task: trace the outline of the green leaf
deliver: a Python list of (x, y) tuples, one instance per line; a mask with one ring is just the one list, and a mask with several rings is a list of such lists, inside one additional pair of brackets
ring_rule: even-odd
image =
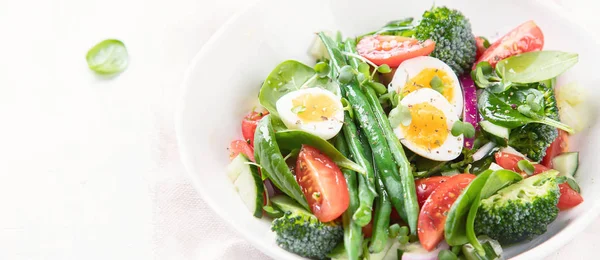
[(508, 81), (518, 83), (534, 83), (550, 79), (560, 75), (566, 71), (578, 62), (578, 54), (558, 51), (536, 51), (534, 52), (529, 52), (507, 58), (497, 63), (496, 68), (496, 73)]
[(372, 88), (373, 88), (378, 95), (381, 95), (387, 93), (387, 88), (382, 84), (378, 82), (373, 81), (371, 81), (367, 84)]
[(318, 62), (314, 67), (315, 72), (317, 73), (319, 77), (324, 78), (328, 76), (330, 72), (331, 68), (329, 67), (328, 63), (322, 62)]
[(277, 65), (265, 80), (261, 88), (259, 95), (259, 101), (261, 105), (267, 109), (270, 113), (278, 116), (276, 105), (277, 100), (286, 94), (304, 88), (319, 87), (330, 91), (339, 96), (340, 91), (339, 86), (328, 78), (320, 78), (313, 68), (295, 60), (287, 60)]
[(574, 190), (578, 193), (582, 192), (580, 191), (580, 187), (577, 182), (576, 182), (574, 178), (570, 178), (568, 176), (566, 179), (567, 184)]
[(440, 93), (443, 93), (444, 89), (443, 81), (437, 75), (433, 75), (435, 76), (431, 79), (430, 84), (432, 88), (433, 89)]
[(388, 118), (390, 122), (390, 124), (393, 128), (401, 124), (404, 126), (409, 126), (412, 120), (412, 116), (410, 110), (407, 106), (400, 104), (398, 104), (395, 108), (390, 111)]
[(499, 170), (490, 174), (481, 190), (471, 206), (467, 217), (466, 226), (466, 234), (469, 241), (477, 251), (477, 252), (485, 256), (485, 251), (481, 244), (477, 238), (474, 229), (474, 222), (482, 199), (486, 199), (493, 195), (498, 191), (506, 187), (523, 179), (521, 175), (515, 172), (508, 170)]
[(454, 136), (458, 136), (462, 134), (463, 134), (465, 138), (471, 138), (475, 136), (475, 130), (472, 124), (465, 122), (460, 121), (456, 121), (453, 125), (451, 130), (451, 134)]
[(487, 38), (481, 36), (477, 36), (483, 40), (483, 45), (485, 48), (489, 48), (491, 44), (490, 43)]
[(527, 173), (528, 176), (532, 176), (534, 174), (535, 168), (528, 160), (520, 160), (517, 165), (520, 170), (526, 173)]
[(476, 200), (487, 180), (493, 172), (492, 170), (486, 170), (477, 176), (461, 194), (453, 204), (448, 214), (444, 229), (445, 239), (448, 244), (452, 246), (462, 245), (468, 242), (466, 231), (466, 221), (469, 210), (474, 200)]
[(126, 47), (121, 41), (113, 39), (107, 39), (97, 44), (88, 51), (86, 58), (89, 68), (98, 73), (103, 74), (112, 74), (124, 71), (128, 65), (128, 53)]
[(300, 130), (285, 130), (276, 132), (274, 135), (278, 145), (282, 150), (291, 151), (295, 149), (300, 149), (303, 144), (312, 146), (326, 155), (340, 167), (364, 174), (365, 170), (359, 165), (350, 160), (344, 156), (330, 143), (319, 137)]
[(388, 66), (390, 65), (384, 64), (380, 66), (377, 69), (378, 72), (386, 74), (391, 72), (392, 71), (390, 67)]
[(275, 138), (275, 132), (271, 120), (272, 115), (267, 115), (260, 120), (255, 131), (254, 148), (256, 163), (262, 166), (262, 174), (268, 176), (272, 183), (284, 193), (297, 202), (301, 204), (304, 208), (308, 209), (308, 204), (300, 187), (284, 159)]
[(348, 65), (346, 65), (341, 68), (339, 73), (338, 80), (341, 84), (347, 84), (351, 82), (354, 77), (354, 71), (352, 67)]
[[(500, 93), (492, 93), (486, 90), (482, 92), (478, 99), (478, 105), (479, 111), (485, 120), (492, 122), (494, 124), (512, 129), (530, 123), (540, 123), (549, 125), (566, 131), (572, 134), (573, 130), (571, 127), (551, 118), (546, 115), (546, 106), (542, 92), (534, 88), (520, 88)], [(539, 111), (534, 111), (527, 103), (527, 97), (534, 94), (536, 101), (540, 107)]]

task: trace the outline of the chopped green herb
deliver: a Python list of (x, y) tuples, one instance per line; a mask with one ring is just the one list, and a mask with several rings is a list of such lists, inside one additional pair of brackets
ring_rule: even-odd
[(390, 65), (384, 64), (380, 66), (377, 69), (378, 72), (386, 74), (391, 72), (392, 71), (390, 67), (388, 66)]
[(408, 107), (401, 104), (398, 104), (395, 108), (390, 111), (388, 118), (392, 127), (395, 127), (401, 124), (404, 126), (409, 126), (412, 120), (412, 116), (409, 108)]
[(351, 66), (347, 65), (344, 65), (340, 70), (338, 78), (338, 81), (343, 84), (347, 84), (351, 82), (354, 76), (354, 72)]
[(328, 76), (330, 72), (331, 69), (328, 63), (322, 62), (318, 62), (314, 67), (315, 72), (317, 73), (319, 77), (324, 78)]
[(291, 110), (292, 112), (296, 114), (304, 112), (306, 109), (306, 107), (302, 105), (300, 105), (293, 107)]
[(97, 44), (88, 51), (86, 58), (89, 68), (98, 73), (103, 74), (115, 74), (124, 71), (128, 65), (128, 53), (125, 45), (121, 41), (113, 39), (107, 39)]
[(520, 160), (517, 165), (518, 166), (520, 170), (524, 171), (529, 176), (533, 175), (535, 168), (528, 160)]
[(442, 93), (444, 89), (443, 81), (436, 75), (431, 79), (430, 84), (432, 88), (440, 93)]
[(399, 224), (395, 223), (396, 224), (391, 225), (388, 230), (388, 234), (389, 238), (394, 238), (398, 236), (400, 232), (400, 228)]
[(462, 134), (467, 138), (471, 138), (475, 136), (475, 130), (472, 124), (468, 123), (469, 122), (456, 121), (453, 125), (451, 131), (452, 135), (454, 136), (458, 136)]

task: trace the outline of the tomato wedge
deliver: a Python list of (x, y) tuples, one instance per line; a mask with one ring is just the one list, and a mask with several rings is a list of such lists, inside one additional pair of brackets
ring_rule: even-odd
[(251, 161), (255, 162), (254, 153), (254, 152), (253, 148), (249, 145), (247, 141), (241, 140), (235, 140), (230, 143), (229, 149), (230, 155), (230, 160), (234, 159), (237, 155), (241, 153), (247, 156)]
[(569, 186), (567, 183), (563, 183), (559, 185), (561, 195), (559, 201), (557, 205), (560, 210), (566, 210), (574, 207), (578, 205), (583, 202), (583, 197)]
[(432, 177), (419, 179), (415, 181), (416, 190), (418, 201), (419, 206), (422, 207), (427, 199), (436, 188), (441, 184), (447, 181), (448, 176), (436, 176)]
[(544, 36), (540, 28), (532, 21), (527, 21), (514, 29), (492, 44), (481, 56), (474, 65), (473, 69), (475, 68), (477, 63), (484, 61), (488, 61), (493, 68), (497, 62), (511, 56), (522, 53), (542, 50), (544, 43)]
[(563, 130), (559, 129), (557, 138), (553, 141), (551, 145), (547, 148), (546, 153), (544, 157), (541, 162), (541, 164), (549, 168), (553, 168), (552, 161), (553, 158), (562, 153), (568, 151), (568, 133)]
[(242, 121), (241, 125), (242, 129), (242, 134), (245, 140), (249, 141), (251, 146), (253, 147), (254, 141), (254, 134), (258, 123), (264, 116), (268, 115), (268, 112), (257, 112), (253, 111), (246, 115)]
[[(578, 205), (583, 201), (583, 197), (569, 186), (566, 182), (561, 184), (559, 184), (560, 192), (561, 193), (557, 207), (561, 210), (569, 209)], [(525, 159), (517, 155), (512, 154), (508, 153), (498, 152), (495, 156), (496, 162), (498, 165), (506, 169), (512, 170), (519, 173), (526, 178), (527, 174), (522, 172), (517, 165), (519, 161)], [(535, 175), (551, 169), (541, 164), (533, 164), (535, 169), (533, 174)]]
[(349, 195), (347, 185), (343, 175), (340, 169), (332, 160), (315, 148), (307, 145), (303, 145), (299, 153), (295, 170), (296, 174), (296, 178), (307, 200), (313, 214), (322, 222), (328, 222), (336, 219), (349, 207)]
[(435, 49), (435, 42), (429, 39), (423, 42), (419, 42), (417, 39), (401, 36), (381, 35), (364, 36), (357, 45), (357, 50), (359, 54), (377, 65), (387, 64), (391, 67), (397, 67), (405, 60), (416, 57), (429, 55)]
[(420, 242), (425, 250), (432, 251), (443, 238), (444, 231), (444, 227), (449, 209), (459, 196), (460, 194), (476, 176), (471, 174), (458, 174), (448, 178), (445, 182), (441, 183), (431, 194), (421, 209), (418, 220), (418, 229), (417, 229)]

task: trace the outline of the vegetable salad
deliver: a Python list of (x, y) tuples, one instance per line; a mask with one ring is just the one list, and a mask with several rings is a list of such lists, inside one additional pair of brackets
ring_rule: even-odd
[(272, 229), (281, 248), (304, 257), (317, 259), (503, 259), (502, 247), (532, 239), (544, 233), (561, 211), (575, 207), (583, 201), (575, 176), (580, 155), (568, 148), (568, 137), (585, 127), (585, 122), (574, 116), (583, 98), (575, 85), (557, 86), (555, 79), (578, 62), (578, 54), (544, 49), (544, 34), (534, 21), (525, 22), (494, 42), (473, 34), (469, 20), (459, 11), (443, 7), (434, 7), (416, 19), (408, 18), (391, 22), (366, 34), (345, 38), (339, 33), (319, 32), (310, 51), (315, 58), (315, 64), (306, 64), (293, 60), (282, 61), (266, 78), (258, 94), (261, 106), (242, 119), (241, 127), (243, 139), (231, 141), (228, 176), (248, 209), (255, 217), (272, 219)]

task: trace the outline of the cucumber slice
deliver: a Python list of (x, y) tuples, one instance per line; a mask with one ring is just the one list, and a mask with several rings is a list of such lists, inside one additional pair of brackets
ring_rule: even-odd
[(553, 167), (555, 170), (559, 171), (559, 176), (566, 176), (568, 185), (574, 190), (580, 193), (580, 188), (574, 177), (578, 168), (579, 154), (578, 152), (566, 152), (559, 155), (552, 159)]
[(229, 164), (227, 167), (227, 175), (228, 177), (232, 183), (236, 181), (236, 180), (239, 176), (244, 170), (249, 170), (247, 163), (250, 162), (248, 158), (244, 155), (240, 153), (240, 154), (233, 159)]
[(500, 138), (503, 140), (508, 140), (510, 133), (510, 129), (500, 126), (494, 124), (488, 121), (483, 121), (479, 122), (479, 124), (482, 128), (485, 131), (490, 134)]
[(261, 218), (263, 209), (265, 189), (257, 166), (249, 163), (251, 162), (244, 156), (240, 154), (228, 165), (228, 178), (232, 181), (235, 188), (243, 202), (251, 213), (257, 218)]
[(560, 172), (559, 176), (574, 177), (578, 167), (579, 156), (579, 152), (566, 152), (559, 155), (552, 159), (553, 167), (556, 170)]

